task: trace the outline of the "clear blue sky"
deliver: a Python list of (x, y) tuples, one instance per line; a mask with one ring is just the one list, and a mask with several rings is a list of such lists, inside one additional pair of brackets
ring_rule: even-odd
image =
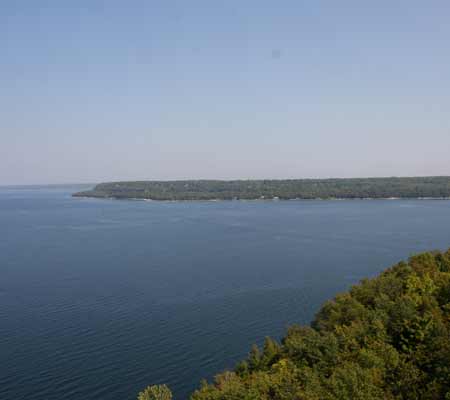
[(196, 0), (112, 1), (81, 0), (69, 1), (2, 0), (0, 7), (0, 184), (54, 183), (136, 179), (345, 177), (360, 176), (450, 175), (450, 2), (431, 0), (331, 1)]

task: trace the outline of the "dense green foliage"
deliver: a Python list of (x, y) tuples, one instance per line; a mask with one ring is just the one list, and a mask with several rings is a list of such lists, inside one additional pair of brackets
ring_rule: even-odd
[(276, 197), (282, 199), (303, 199), (362, 198), (389, 198), (393, 197), (406, 198), (418, 198), (422, 197), (443, 198), (450, 198), (450, 177), (415, 177), (411, 178), (384, 178), (324, 179), (316, 180), (312, 179), (292, 180), (241, 180), (229, 181), (207, 180), (173, 181), (148, 181), (103, 183), (96, 186), (93, 190), (78, 193), (74, 196), (124, 199), (128, 198), (162, 200), (207, 200), (220, 199), (224, 200), (239, 199), (272, 199)]
[(445, 253), (434, 252), (417, 255), (392, 267), (373, 279), (366, 279), (354, 286), (347, 292), (324, 304), (310, 327), (292, 326), (280, 344), (267, 337), (262, 350), (254, 346), (246, 360), (239, 363), (233, 371), (227, 371), (216, 376), (213, 383), (203, 382), (200, 388), (192, 394), (191, 400), (383, 400), (450, 400), (450, 249)]
[(169, 388), (165, 385), (155, 385), (147, 387), (143, 392), (140, 392), (138, 396), (138, 400), (171, 400), (172, 398), (172, 394)]
[(376, 278), (364, 281), (324, 305), (310, 327), (292, 326), (280, 344), (267, 337), (262, 351), (254, 346), (246, 360), (237, 365), (234, 371), (225, 372), (217, 376), (212, 384), (205, 383), (191, 396), (191, 400), (286, 400), (290, 399), (305, 400), (358, 400), (401, 399), (415, 400), (450, 399), (450, 250), (445, 253), (425, 253), (412, 257), (407, 263), (402, 262), (389, 269)]

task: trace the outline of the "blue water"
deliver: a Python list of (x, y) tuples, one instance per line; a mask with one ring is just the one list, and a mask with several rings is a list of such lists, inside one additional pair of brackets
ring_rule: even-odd
[(190, 202), (156, 202), (77, 199), (69, 195), (79, 187), (22, 189), (0, 188), (0, 399), (135, 400), (137, 392), (152, 383), (168, 383), (178, 399), (185, 399), (203, 377), (209, 378), (244, 357), (253, 343), (260, 343), (264, 336), (281, 337), (289, 323), (309, 323), (323, 301), (364, 277), (371, 276), (412, 253), (430, 249), (445, 249), (450, 246), (450, 201), (382, 201)]

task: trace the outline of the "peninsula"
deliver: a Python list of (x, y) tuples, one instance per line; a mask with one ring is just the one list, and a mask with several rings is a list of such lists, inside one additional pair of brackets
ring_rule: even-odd
[(161, 181), (131, 181), (102, 183), (97, 185), (91, 190), (74, 193), (73, 196), (80, 197), (126, 199), (169, 200), (235, 200), (278, 199), (284, 200), (299, 199), (354, 199), (371, 198), (375, 199), (392, 198), (434, 198), (439, 199), (450, 198), (450, 176), (441, 176), (439, 177), (402, 177), (331, 179), (298, 179), (276, 180), (195, 180)]

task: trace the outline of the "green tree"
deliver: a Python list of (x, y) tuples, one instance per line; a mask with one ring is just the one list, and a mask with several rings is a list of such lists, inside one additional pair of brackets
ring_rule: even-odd
[(169, 388), (165, 385), (152, 385), (154, 386), (149, 386), (143, 391), (138, 394), (138, 400), (171, 400), (172, 398), (172, 394)]
[(234, 372), (225, 372), (217, 376), (212, 384), (205, 383), (192, 395), (191, 400), (345, 400), (353, 399), (368, 400), (433, 400), (450, 399), (450, 249), (445, 253), (434, 252), (417, 255), (390, 268), (373, 279), (366, 279), (346, 293), (338, 295), (323, 306), (310, 327), (291, 326), (280, 344), (271, 339), (267, 338), (261, 351), (254, 345), (247, 360), (238, 364)]

